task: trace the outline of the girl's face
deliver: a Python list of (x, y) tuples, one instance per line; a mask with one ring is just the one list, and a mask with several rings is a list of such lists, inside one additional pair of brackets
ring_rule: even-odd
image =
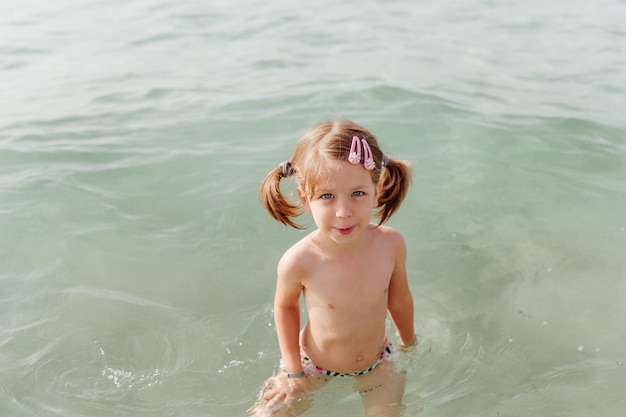
[(369, 226), (373, 210), (378, 204), (379, 189), (373, 182), (370, 172), (364, 168), (362, 164), (354, 165), (347, 162), (337, 162), (329, 167), (328, 173), (322, 177), (314, 187), (312, 196), (300, 196), (303, 202), (305, 211), (311, 212), (315, 223), (321, 233), (336, 243), (350, 243), (358, 241)]

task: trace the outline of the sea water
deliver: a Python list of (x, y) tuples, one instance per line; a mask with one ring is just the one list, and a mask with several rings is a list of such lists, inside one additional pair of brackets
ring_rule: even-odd
[[(271, 310), (276, 264), (283, 251), (309, 231), (286, 230), (268, 217), (258, 200), (258, 186), (267, 172), (289, 157), (296, 141), (311, 124), (328, 119), (352, 119), (376, 133), (386, 154), (414, 162), (413, 183), (407, 199), (389, 224), (402, 232), (407, 242), (409, 283), (415, 299), (415, 327), (422, 344), (398, 358), (397, 366), (406, 370), (405, 416), (624, 416), (626, 375), (626, 98), (626, 4), (622, 1), (357, 0), (299, 3), (287, 1), (59, 0), (3, 0), (0, 9), (0, 416), (43, 416), (196, 416), (244, 416), (264, 379), (277, 369), (279, 355)], [(357, 416), (365, 414), (348, 381), (335, 381), (317, 394), (310, 415)]]

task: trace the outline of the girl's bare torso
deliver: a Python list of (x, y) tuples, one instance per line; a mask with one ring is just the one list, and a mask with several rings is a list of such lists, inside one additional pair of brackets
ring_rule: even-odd
[(388, 287), (394, 267), (394, 257), (392, 245), (386, 244), (386, 237), (382, 229), (373, 229), (370, 243), (362, 249), (351, 253), (345, 253), (340, 256), (327, 256), (321, 251), (311, 246), (306, 252), (307, 263), (315, 267), (309, 268), (302, 283), (308, 319), (300, 334), (300, 342), (303, 352), (314, 364), (327, 370), (345, 373), (357, 372), (371, 366), (376, 360), (387, 344), (385, 323), (388, 303)]

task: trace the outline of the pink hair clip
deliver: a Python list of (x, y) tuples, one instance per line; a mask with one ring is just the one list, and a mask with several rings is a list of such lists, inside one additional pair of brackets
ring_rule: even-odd
[(371, 170), (375, 168), (375, 163), (373, 157), (373, 155), (368, 143), (365, 139), (362, 139), (363, 147), (363, 156), (364, 160), (363, 165), (366, 170)]
[(348, 157), (348, 161), (352, 164), (359, 164), (361, 159), (361, 145), (357, 136), (353, 136), (350, 152)]
[(361, 163), (361, 156), (363, 150), (363, 165), (365, 169), (370, 170), (375, 169), (375, 164), (372, 152), (370, 147), (368, 143), (365, 139), (360, 139), (355, 135), (352, 140), (351, 148), (349, 153), (348, 160), (350, 163), (355, 165)]

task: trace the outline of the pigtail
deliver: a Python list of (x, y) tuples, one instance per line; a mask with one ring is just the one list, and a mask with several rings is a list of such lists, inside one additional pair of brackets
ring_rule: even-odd
[(380, 219), (379, 224), (383, 224), (397, 211), (406, 195), (411, 181), (411, 164), (407, 161), (388, 158), (386, 165), (383, 170), (380, 180), (382, 184), (382, 189), (378, 199), (378, 206), (380, 209), (377, 215)]
[(259, 195), (261, 200), (269, 214), (276, 220), (286, 226), (290, 226), (301, 230), (303, 227), (294, 222), (292, 219), (300, 215), (301, 211), (300, 205), (296, 205), (289, 202), (282, 193), (280, 187), (280, 181), (283, 177), (283, 167), (279, 167), (270, 171), (262, 183), (259, 191)]

